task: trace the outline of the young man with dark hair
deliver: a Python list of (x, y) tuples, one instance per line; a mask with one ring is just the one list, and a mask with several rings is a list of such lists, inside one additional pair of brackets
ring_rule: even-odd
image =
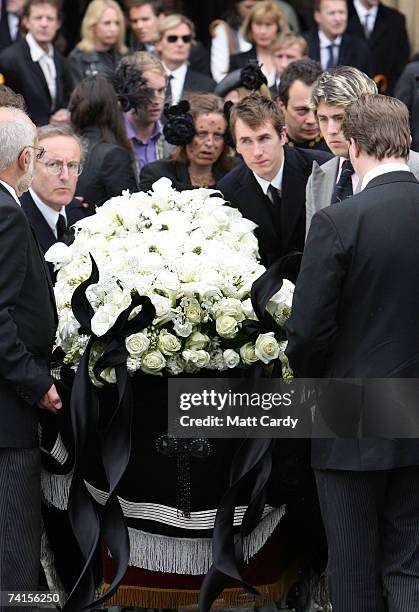
[(278, 103), (284, 112), (286, 132), (286, 144), (298, 147), (319, 149), (329, 151), (327, 146), (322, 137), (314, 114), (309, 104), (309, 100), (313, 85), (322, 72), (320, 64), (313, 60), (307, 58), (291, 62), (283, 73), (278, 89)]
[(59, 0), (29, 0), (25, 6), (22, 23), (28, 32), (25, 38), (16, 42), (0, 54), (0, 72), (3, 76), (6, 84), (17, 93), (23, 95), (27, 105), (27, 111), (36, 125), (45, 125), (51, 121), (57, 123), (69, 123), (69, 115), (66, 108), (73, 84), (70, 72), (66, 61), (52, 44), (61, 25), (60, 8), (61, 4)]
[(237, 152), (242, 155), (244, 163), (231, 170), (217, 185), (226, 199), (239, 209), (245, 217), (255, 222), (258, 226), (255, 232), (258, 239), (262, 264), (268, 267), (284, 255), (293, 250), (302, 250), (304, 243), (305, 221), (305, 187), (314, 159), (321, 163), (330, 159), (330, 155), (321, 151), (309, 151), (285, 146), (284, 114), (275, 102), (258, 94), (253, 94), (243, 99), (233, 108), (230, 120), (231, 129)]
[[(410, 147), (409, 115), (406, 107), (398, 100), (375, 94), (367, 94), (354, 102), (347, 110), (343, 122), (343, 134), (349, 145), (349, 156), (361, 183), (361, 191), (345, 201), (317, 212), (312, 221), (294, 294), (291, 317), (286, 324), (288, 343), (286, 352), (295, 376), (303, 378), (356, 379), (361, 385), (358, 397), (365, 401), (358, 406), (355, 392), (342, 408), (348, 388), (339, 397), (336, 385), (332, 410), (347, 420), (351, 413), (355, 419), (361, 410), (366, 420), (355, 427), (357, 432), (369, 423), (369, 437), (354, 437), (353, 433), (341, 431), (338, 438), (312, 439), (312, 459), (329, 549), (328, 582), (332, 607), (339, 612), (370, 611), (417, 612), (419, 606), (419, 440), (398, 438), (393, 432), (403, 411), (409, 409), (401, 397), (395, 380), (419, 377), (418, 337), (419, 333), (419, 291), (417, 285), (419, 274), (419, 184), (406, 163)], [(375, 427), (384, 421), (394, 424), (380, 435)], [(410, 427), (407, 436), (416, 433)]]

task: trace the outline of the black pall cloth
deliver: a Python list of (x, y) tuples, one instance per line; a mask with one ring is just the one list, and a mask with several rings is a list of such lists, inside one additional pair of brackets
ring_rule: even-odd
[(334, 190), (332, 198), (331, 204), (334, 204), (343, 201), (344, 199), (353, 195), (352, 180), (352, 176), (354, 172), (354, 169), (351, 162), (349, 160), (345, 160), (342, 165), (341, 173), (339, 179), (336, 184)]

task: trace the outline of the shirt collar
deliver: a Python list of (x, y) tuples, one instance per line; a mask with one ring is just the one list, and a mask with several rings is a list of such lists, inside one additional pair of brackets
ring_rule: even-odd
[(273, 185), (280, 193), (282, 189), (282, 181), (283, 177), (284, 163), (285, 159), (283, 159), (282, 163), (278, 172), (276, 176), (271, 181), (267, 181), (267, 180), (259, 176), (253, 171), (253, 175), (263, 191), (264, 194), (267, 195), (267, 192), (270, 185)]
[(29, 188), (29, 192), (35, 204), (45, 219), (55, 236), (56, 234), (56, 225), (60, 214), (62, 214), (66, 220), (65, 206), (63, 205), (60, 211), (55, 210), (43, 202), (32, 188)]
[(367, 14), (372, 17), (371, 23), (374, 23), (376, 18), (379, 6), (375, 5), (369, 9), (365, 8), (359, 0), (354, 0), (353, 3), (359, 18), (361, 24), (364, 24), (365, 20)]
[(320, 45), (321, 48), (329, 47), (332, 44), (339, 46), (341, 43), (342, 39), (342, 35), (337, 37), (333, 40), (329, 39), (323, 31), (319, 30), (318, 33)]
[(387, 173), (398, 171), (405, 171), (410, 172), (410, 168), (407, 164), (403, 163), (395, 162), (397, 163), (388, 163), (380, 164), (368, 171), (365, 175), (362, 181), (361, 187), (361, 191), (365, 188), (370, 181), (377, 177)]
[(36, 41), (31, 33), (26, 34), (26, 41), (29, 47), (31, 57), (32, 61), (37, 62), (42, 56), (46, 55), (53, 58), (53, 47), (51, 43), (48, 44), (48, 52), (45, 52)]
[[(127, 136), (129, 140), (135, 140), (138, 142), (143, 142), (143, 144), (148, 144), (139, 139), (133, 126), (128, 117), (128, 112), (124, 116), (125, 125)], [(153, 132), (148, 142), (159, 137), (162, 133), (162, 125), (160, 121), (156, 121)]]
[(174, 70), (170, 70), (167, 66), (163, 64), (166, 71), (169, 76), (170, 74), (173, 78), (178, 79), (184, 79), (188, 68), (188, 65), (189, 64), (185, 63), (180, 66)]
[(21, 204), (15, 190), (12, 186), (5, 182), (1, 180), (0, 179), (0, 184), (2, 184), (7, 190), (17, 203), (21, 206)]

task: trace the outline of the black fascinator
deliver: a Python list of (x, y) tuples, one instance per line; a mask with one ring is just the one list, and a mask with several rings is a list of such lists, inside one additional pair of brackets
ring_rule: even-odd
[(241, 84), (247, 89), (251, 91), (257, 91), (263, 84), (267, 85), (267, 79), (263, 73), (257, 61), (253, 60), (250, 60), (247, 65), (242, 68), (240, 74)]
[(164, 110), (164, 116), (166, 119), (163, 129), (163, 133), (165, 138), (168, 143), (179, 146), (183, 146), (191, 143), (195, 132), (194, 120), (190, 112), (190, 105), (188, 101), (182, 100), (176, 105), (170, 106), (166, 103)]
[(138, 68), (131, 63), (122, 61), (119, 64), (112, 78), (112, 82), (123, 112), (127, 112), (131, 109), (143, 108), (147, 108), (153, 100), (153, 92), (151, 88), (146, 87), (146, 80), (140, 76)]

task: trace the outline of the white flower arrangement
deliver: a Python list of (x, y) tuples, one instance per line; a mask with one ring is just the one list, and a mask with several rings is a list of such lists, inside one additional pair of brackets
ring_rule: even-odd
[[(94, 312), (91, 323), (92, 331), (99, 339), (113, 326), (119, 314), (129, 306), (134, 293), (149, 297), (156, 310), (156, 316), (149, 327), (126, 338), (127, 368), (131, 374), (139, 370), (148, 374), (169, 374), (194, 373), (203, 368), (222, 371), (238, 367), (247, 367), (259, 361), (267, 365), (280, 357), (286, 367), (284, 354), (285, 342), (278, 342), (273, 333), (262, 333), (254, 343), (242, 332), (243, 320), (256, 318), (249, 298), (252, 284), (265, 270), (258, 261), (258, 244), (253, 232), (256, 225), (243, 217), (237, 209), (226, 206), (219, 192), (209, 189), (198, 189), (176, 192), (167, 178), (160, 178), (149, 193), (125, 193), (106, 202), (95, 214), (75, 224), (76, 238), (71, 246), (55, 243), (46, 254), (47, 261), (52, 262), (57, 272), (55, 291), (59, 320), (56, 343), (64, 351), (66, 363), (77, 365), (90, 337), (79, 334), (79, 324), (71, 310), (71, 298), (76, 287), (90, 276), (91, 268), (91, 253), (99, 269), (99, 282), (89, 287), (86, 294)], [(293, 285), (285, 280), (282, 289), (269, 303), (268, 310), (282, 326), (290, 312)], [(100, 346), (95, 346), (94, 359), (100, 357)], [(114, 380), (114, 372), (108, 372), (108, 380)]]

